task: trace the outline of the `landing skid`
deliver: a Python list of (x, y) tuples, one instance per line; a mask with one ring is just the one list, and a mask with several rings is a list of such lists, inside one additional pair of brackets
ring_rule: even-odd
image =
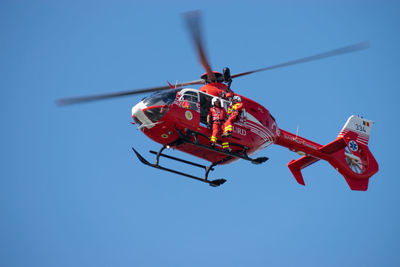
[[(180, 130), (176, 129), (181, 137), (182, 138), (170, 146), (178, 145), (184, 143), (188, 143), (193, 145), (199, 147), (226, 155), (226, 157), (218, 161), (213, 163), (209, 166), (202, 165), (197, 163), (186, 160), (168, 155), (162, 153), (167, 146), (163, 146), (158, 152), (152, 151), (149, 152), (156, 155), (156, 163), (151, 163), (148, 161), (132, 147), (132, 149), (138, 158), (142, 163), (151, 167), (170, 172), (206, 183), (207, 183), (211, 186), (216, 187), (221, 185), (226, 182), (226, 179), (221, 179), (209, 180), (208, 177), (210, 171), (214, 170), (214, 167), (229, 160), (233, 158), (238, 158), (250, 161), (254, 164), (261, 164), (269, 159), (266, 157), (259, 157), (254, 159), (247, 156), (247, 152), (248, 148), (244, 146), (237, 144), (232, 143), (230, 144), (239, 148), (242, 149), (234, 152), (230, 152), (222, 150), (209, 146), (201, 144), (198, 140), (198, 136), (202, 136), (208, 139), (208, 137), (200, 133), (188, 130), (183, 134)], [(204, 177), (199, 177), (186, 173), (172, 169), (164, 167), (159, 164), (160, 157), (168, 158), (173, 160), (204, 169), (205, 173)], [(194, 141), (190, 140), (192, 135), (194, 137)]]
[[(154, 164), (149, 162), (140, 154), (132, 147), (132, 149), (138, 158), (142, 163), (155, 168), (173, 173), (193, 179), (206, 183), (207, 183), (211, 186), (216, 187), (226, 182), (226, 180), (224, 179), (208, 180), (208, 176), (210, 171), (214, 170), (215, 166), (227, 160), (228, 158), (222, 160), (214, 163), (209, 166), (206, 166), (189, 161), (175, 157), (164, 154), (162, 152), (167, 146), (163, 146), (158, 152), (152, 151), (149, 153), (156, 154), (156, 161)], [(165, 157), (177, 161), (187, 164), (205, 169), (205, 175), (203, 178), (195, 176), (185, 173), (172, 169), (164, 167), (159, 164), (160, 157)]]

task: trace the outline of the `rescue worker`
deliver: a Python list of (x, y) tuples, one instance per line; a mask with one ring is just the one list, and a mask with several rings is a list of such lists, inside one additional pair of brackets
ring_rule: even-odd
[(229, 89), (229, 91), (225, 93), (225, 99), (231, 102), (234, 95), (233, 91)]
[(232, 98), (234, 94), (233, 95), (233, 91), (229, 90), (231, 91), (225, 92), (221, 92), (220, 94), (220, 98), (221, 98), (228, 101), (232, 101)]
[[(217, 137), (221, 134), (222, 130), (227, 114), (225, 110), (221, 105), (221, 101), (216, 97), (213, 97), (211, 103), (211, 107), (207, 116), (207, 124), (209, 128), (212, 132), (210, 140), (211, 140), (211, 146), (213, 146), (214, 147), (217, 141)], [(223, 144), (223, 149), (224, 147), (224, 142)], [(229, 149), (229, 144), (228, 147)]]
[(228, 108), (228, 118), (225, 123), (224, 126), (224, 132), (222, 135), (223, 137), (227, 137), (231, 136), (233, 128), (232, 123), (238, 121), (243, 111), (243, 104), (240, 96), (236, 96), (233, 96), (231, 104)]
[(185, 100), (181, 102), (180, 105), (183, 109), (184, 108), (189, 109), (190, 107), (190, 105), (188, 101), (186, 100)]
[(179, 104), (180, 107), (188, 109), (190, 108), (190, 104), (187, 98), (187, 96), (183, 96), (183, 100), (182, 98)]

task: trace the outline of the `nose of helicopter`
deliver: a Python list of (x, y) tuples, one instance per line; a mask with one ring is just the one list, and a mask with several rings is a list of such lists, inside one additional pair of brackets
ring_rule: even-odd
[(159, 120), (167, 113), (169, 109), (169, 105), (172, 104), (176, 97), (177, 92), (181, 89), (176, 89), (172, 90), (158, 92), (145, 98), (137, 104), (132, 108), (132, 117), (137, 124), (141, 127), (151, 128), (156, 125)]
[(132, 108), (132, 117), (135, 122), (136, 123), (141, 127), (151, 128), (156, 125), (157, 122), (165, 115), (168, 110), (168, 105), (161, 105), (151, 106), (145, 105), (147, 104), (142, 101), (141, 101)]
[(152, 122), (145, 114), (144, 111), (147, 107), (148, 108), (146, 104), (142, 101), (132, 107), (132, 117), (135, 123), (140, 127), (144, 127), (151, 128)]

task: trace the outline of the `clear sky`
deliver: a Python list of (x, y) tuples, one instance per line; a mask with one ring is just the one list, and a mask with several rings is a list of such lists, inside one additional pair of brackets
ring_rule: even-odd
[[(0, 7), (0, 266), (329, 266), (400, 266), (400, 193), (400, 181), (398, 157), (400, 60), (399, 45), (400, 1), (89, 1), (34, 1), (2, 0)], [(380, 166), (380, 170), (370, 181), (368, 192), (351, 192), (342, 176), (326, 162), (318, 162), (303, 171), (306, 187), (297, 184), (286, 165), (299, 156), (279, 146), (272, 146), (258, 153), (271, 159), (258, 167), (243, 161), (218, 168), (210, 176), (229, 179), (223, 186), (216, 188), (142, 165), (131, 151), (131, 145), (149, 158), (148, 149), (157, 150), (160, 146), (148, 139), (131, 124), (130, 108), (144, 96), (138, 96), (60, 108), (55, 105), (55, 100), (64, 97), (164, 85), (169, 82), (196, 80), (203, 73), (182, 20), (181, 13), (200, 8), (204, 15), (204, 31), (208, 55), (215, 71), (227, 66), (237, 73), (275, 64), (363, 41), (370, 41), (371, 47), (366, 51), (256, 74), (236, 79), (232, 86), (236, 92), (256, 100), (270, 110), (280, 127), (322, 144), (333, 141), (350, 115), (358, 114), (374, 121), (369, 145)], [(184, 171), (194, 172), (185, 166), (164, 161)], [(177, 151), (174, 156), (185, 156)]]

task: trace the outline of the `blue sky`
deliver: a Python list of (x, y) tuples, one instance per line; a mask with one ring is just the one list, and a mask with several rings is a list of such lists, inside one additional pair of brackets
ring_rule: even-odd
[[(0, 134), (0, 266), (399, 266), (400, 209), (398, 159), (399, 107), (400, 61), (398, 32), (400, 4), (395, 1), (211, 1), (200, 1), (39, 1), (1, 1), (0, 6), (0, 117), (2, 124)], [(351, 192), (344, 180), (327, 162), (319, 162), (303, 171), (306, 187), (298, 185), (285, 164), (299, 156), (282, 147), (271, 146), (258, 154), (271, 159), (258, 167), (242, 161), (218, 168), (211, 176), (229, 179), (222, 187), (215, 188), (144, 166), (136, 159), (131, 150), (132, 145), (146, 156), (149, 149), (156, 150), (160, 146), (148, 139), (130, 123), (130, 110), (143, 96), (58, 108), (54, 100), (65, 97), (163, 85), (169, 82), (195, 80), (203, 73), (181, 18), (181, 13), (200, 8), (204, 15), (204, 31), (208, 55), (215, 71), (227, 66), (235, 73), (267, 66), (367, 40), (372, 46), (366, 51), (252, 75), (236, 79), (232, 86), (235, 91), (256, 100), (270, 110), (280, 127), (322, 144), (333, 141), (350, 115), (358, 114), (374, 121), (369, 146), (380, 165), (380, 171), (372, 178), (367, 192)], [(185, 166), (169, 163), (185, 171), (193, 171)]]

